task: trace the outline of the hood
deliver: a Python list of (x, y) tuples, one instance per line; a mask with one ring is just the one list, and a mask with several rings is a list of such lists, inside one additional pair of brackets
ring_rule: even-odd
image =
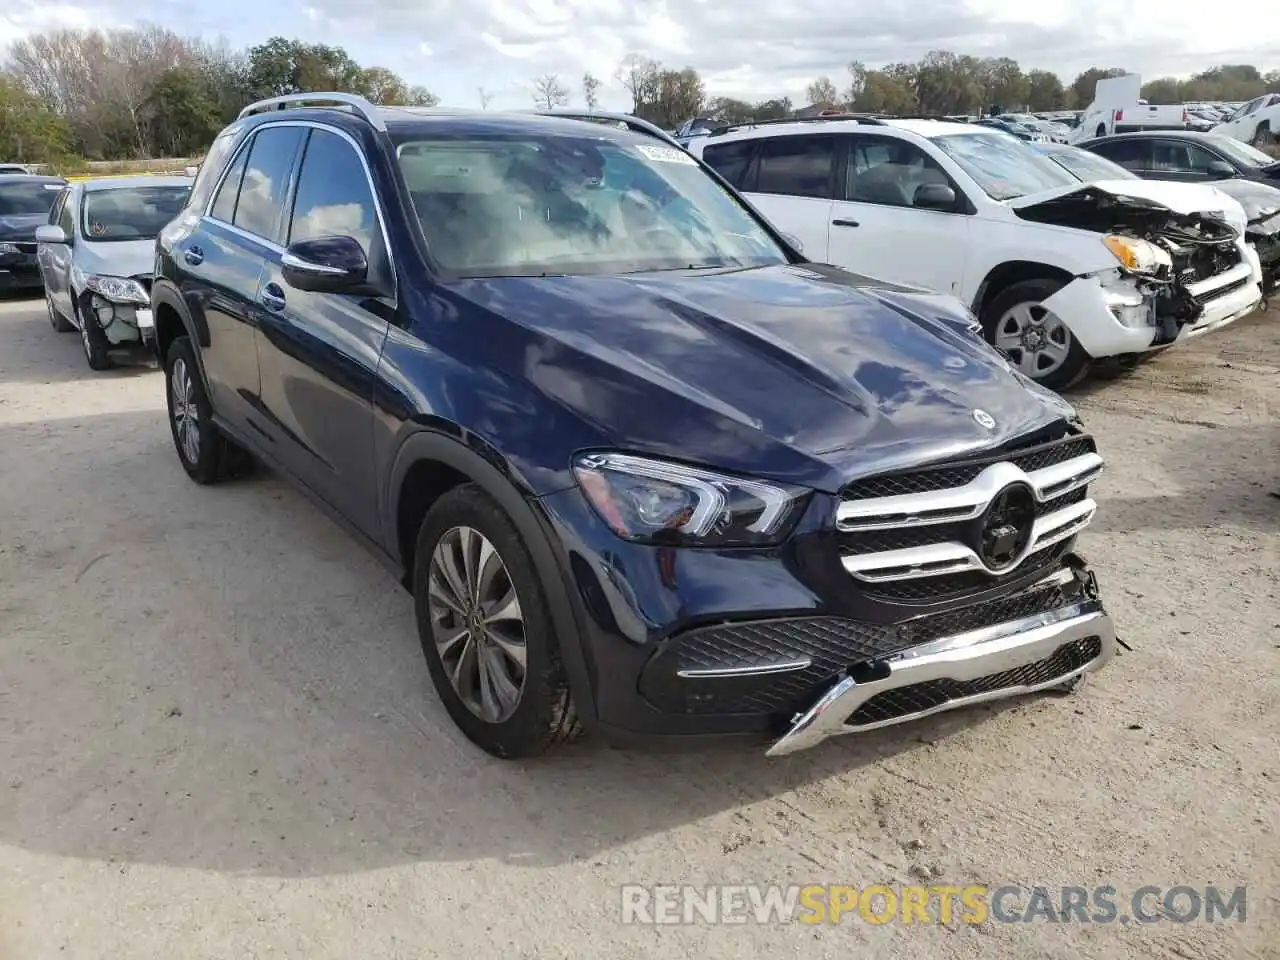
[(126, 277), (133, 277), (144, 274), (150, 277), (155, 265), (155, 250), (156, 240), (148, 239), (102, 242), (78, 239), (74, 249), (75, 264), (84, 274)]
[(1023, 211), (1076, 194), (1087, 196), (1095, 190), (1122, 200), (1134, 199), (1149, 209), (1154, 205), (1182, 215), (1190, 215), (1221, 211), (1221, 202), (1215, 200), (1213, 189), (1202, 185), (1138, 179), (1076, 183), (1004, 201), (1013, 209)]
[(1220, 181), (1214, 185), (1217, 189), (1229, 195), (1239, 203), (1244, 210), (1248, 222), (1253, 223), (1266, 220), (1280, 212), (1280, 189), (1265, 183), (1236, 178)]
[[(760, 474), (762, 463), (771, 464), (769, 476), (835, 492), (850, 478), (997, 446), (1073, 416), (1066, 402), (1032, 384), (970, 330), (975, 322), (958, 300), (857, 277), (833, 267), (804, 264), (715, 273), (684, 271), (628, 275), (463, 280), (453, 288), (463, 297), (520, 326), (520, 376), (591, 425), (604, 442), (629, 451), (698, 461), (725, 470)], [(991, 414), (997, 425), (990, 430), (976, 422), (975, 408)]]
[(0, 216), (0, 240), (21, 240), (34, 241), (35, 232), (38, 227), (48, 223), (48, 214), (26, 214)]

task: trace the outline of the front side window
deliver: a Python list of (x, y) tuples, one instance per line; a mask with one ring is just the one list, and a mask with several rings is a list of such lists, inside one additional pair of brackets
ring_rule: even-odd
[(171, 221), (180, 214), (186, 203), (191, 189), (185, 185), (173, 186), (146, 186), (85, 191), (82, 207), (82, 233), (87, 240), (104, 242), (152, 239)]
[(320, 129), (312, 130), (302, 162), (287, 243), (332, 236), (350, 236), (359, 241), (367, 257), (371, 254), (377, 222), (376, 205), (364, 167), (354, 149), (340, 136)]
[(1219, 158), (1208, 151), (1192, 143), (1173, 141), (1154, 141), (1151, 145), (1151, 158), (1150, 169), (1156, 172), (1186, 174), (1207, 174), (1210, 164)]
[(970, 176), (987, 195), (998, 201), (1011, 199), (1049, 190), (1077, 185), (1079, 181), (1065, 170), (1014, 137), (999, 133), (968, 133), (939, 136), (931, 141)]
[(64, 185), (60, 183), (42, 182), (21, 182), (0, 185), (0, 216), (23, 216), (40, 215), (47, 218)]
[(599, 136), (501, 136), (454, 139), (407, 138), (398, 144), (398, 161), (433, 258), (446, 269), (466, 277), (628, 273), (718, 267), (754, 267), (788, 262), (787, 257), (752, 214), (685, 152), (638, 135), (603, 130)]
[(243, 230), (273, 242), (278, 242), (284, 202), (288, 187), (288, 180), (296, 153), (307, 128), (296, 126), (275, 126), (261, 129), (256, 135), (249, 151), (232, 223)]
[(770, 138), (761, 144), (757, 178), (753, 192), (791, 196), (829, 199), (833, 197), (832, 182), (835, 159), (835, 138), (827, 136), (787, 136)]
[(916, 146), (903, 140), (886, 137), (860, 136), (854, 140), (846, 173), (846, 200), (892, 206), (913, 207), (918, 189), (928, 183), (952, 187), (951, 181), (936, 162)]

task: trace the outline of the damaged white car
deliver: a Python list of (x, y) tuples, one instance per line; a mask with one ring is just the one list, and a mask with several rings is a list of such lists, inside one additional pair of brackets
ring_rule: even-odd
[(132, 354), (150, 356), (146, 349), (155, 332), (149, 300), (157, 234), (184, 208), (193, 180), (185, 177), (132, 176), (73, 183), (64, 188), (51, 210), (48, 224), (36, 229), (37, 258), (43, 279), (50, 323), (59, 333), (79, 330), (87, 362), (93, 370), (109, 369), (117, 359)]
[(1012, 136), (982, 127), (937, 120), (891, 120), (859, 118), (748, 126), (697, 139), (688, 147), (740, 189), (780, 230), (797, 237), (806, 255), (865, 275), (953, 294), (972, 306), (989, 341), (1003, 349), (1022, 373), (1055, 390), (1081, 379), (1094, 359), (1136, 356), (1218, 328), (1254, 310), (1262, 300), (1257, 252), (1242, 239), (1246, 219), (1239, 203), (1211, 188), (1188, 184), (1128, 180), (1085, 183)]

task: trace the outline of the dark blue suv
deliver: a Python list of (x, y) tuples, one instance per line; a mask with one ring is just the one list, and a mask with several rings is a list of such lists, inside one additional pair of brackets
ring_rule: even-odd
[(657, 129), (633, 118), (464, 113), (374, 106), (352, 95), (313, 94), (253, 104), (215, 140), (185, 210), (159, 237), (152, 303), (176, 449), (189, 476), (210, 484), (256, 458), (289, 477), (382, 559), (413, 593), (422, 643), (434, 683), (456, 724), (480, 747), (505, 758), (534, 754), (586, 727), (642, 735), (750, 734), (775, 738), (769, 752), (784, 755), (835, 734), (876, 728), (969, 703), (1070, 685), (1113, 654), (1115, 639), (1092, 575), (1072, 546), (1096, 508), (1087, 487), (1103, 463), (1067, 403), (1024, 378), (982, 341), (972, 317), (952, 298), (891, 286), (807, 261), (721, 179)]

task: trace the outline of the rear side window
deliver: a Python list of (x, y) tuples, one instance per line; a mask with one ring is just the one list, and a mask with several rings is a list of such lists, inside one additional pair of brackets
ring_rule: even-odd
[(234, 217), (237, 199), (250, 148), (246, 146), (238, 155), (228, 171), (210, 211), (211, 216), (226, 223), (231, 223)]
[(311, 134), (302, 163), (287, 243), (329, 236), (351, 236), (359, 241), (367, 256), (371, 256), (377, 221), (376, 206), (368, 178), (361, 160), (350, 144), (338, 135), (317, 128)]
[(742, 140), (740, 141), (709, 145), (703, 148), (702, 160), (738, 189), (745, 189), (744, 180), (756, 147), (756, 140)]
[(1147, 142), (1140, 140), (1121, 140), (1089, 146), (1090, 150), (1131, 171), (1141, 171), (1147, 169), (1148, 146)]
[(755, 192), (828, 199), (834, 197), (833, 182), (835, 143), (834, 137), (806, 136), (790, 136), (769, 139), (762, 142)]
[(294, 126), (280, 126), (263, 128), (256, 134), (249, 151), (232, 223), (243, 230), (273, 242), (279, 242), (283, 207), (288, 188), (288, 180), (297, 151), (306, 132), (305, 128)]
[(61, 191), (49, 213), (48, 224), (59, 224), (62, 211), (66, 203), (70, 191), (68, 187)]
[(57, 225), (62, 228), (67, 237), (72, 237), (74, 233), (75, 217), (74, 204), (71, 199), (71, 190), (67, 188), (64, 192), (60, 201), (61, 206), (58, 210), (58, 216)]

